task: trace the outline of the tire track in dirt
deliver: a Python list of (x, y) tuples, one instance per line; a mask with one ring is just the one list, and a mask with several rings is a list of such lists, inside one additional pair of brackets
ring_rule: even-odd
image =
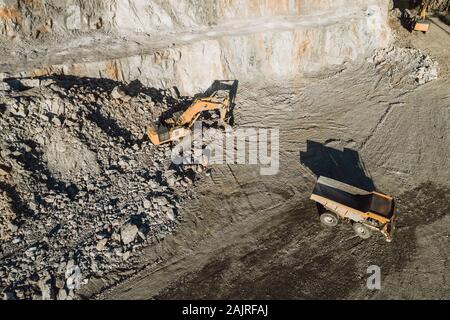
[[(434, 195), (448, 194), (450, 188), (445, 184), (416, 181), (417, 172), (405, 170), (405, 178), (408, 182), (389, 183), (397, 178), (395, 170), (408, 155), (408, 150), (398, 144), (394, 151), (400, 153), (399, 161), (394, 167), (389, 163), (379, 164), (375, 156), (383, 150), (382, 146), (394, 141), (398, 136), (392, 136), (387, 140), (385, 135), (400, 127), (398, 121), (413, 121), (418, 110), (408, 106), (413, 99), (419, 104), (425, 99), (435, 99), (445, 85), (441, 81), (433, 82), (418, 90), (407, 88), (391, 88), (388, 81), (379, 81), (374, 92), (372, 88), (378, 72), (364, 64), (343, 70), (337, 74), (319, 79), (304, 79), (297, 81), (272, 81), (256, 83), (241, 83), (238, 93), (238, 101), (241, 105), (240, 123), (245, 126), (280, 127), (281, 149), (280, 174), (271, 178), (253, 178), (252, 183), (263, 184), (271, 193), (286, 194), (281, 198), (282, 205), (265, 211), (249, 205), (245, 188), (252, 185), (235, 183), (248, 177), (248, 171), (230, 166), (236, 178), (223, 176), (214, 183), (200, 186), (201, 198), (187, 212), (194, 217), (201, 211), (204, 220), (195, 223), (195, 229), (191, 231), (192, 222), (180, 227), (180, 233), (189, 235), (182, 244), (182, 248), (189, 248), (189, 254), (181, 256), (172, 255), (157, 267), (149, 267), (138, 276), (130, 279), (102, 296), (112, 298), (257, 298), (354, 298), (403, 297), (409, 290), (415, 298), (428, 296), (431, 288), (445, 297), (442, 283), (434, 282), (429, 284), (427, 292), (411, 291), (411, 278), (407, 272), (418, 268), (420, 262), (431, 263), (435, 256), (442, 260), (435, 272), (438, 277), (445, 279), (445, 268), (448, 264), (448, 235), (444, 233), (445, 227), (432, 236), (436, 224), (445, 223), (450, 199)], [(308, 199), (314, 180), (308, 169), (300, 164), (298, 153), (304, 150), (308, 141), (314, 141), (339, 150), (344, 147), (354, 148), (356, 152), (364, 150), (361, 155), (374, 181), (381, 190), (395, 190), (399, 211), (399, 229), (393, 243), (388, 244), (379, 236), (363, 241), (354, 235), (349, 225), (341, 224), (334, 230), (323, 228), (318, 222), (316, 209)], [(377, 293), (369, 292), (366, 287), (367, 267), (373, 264), (380, 265), (385, 281), (384, 291)], [(433, 127), (432, 121), (424, 121), (422, 132), (429, 137), (442, 133), (441, 127)], [(445, 100), (434, 100), (437, 115), (447, 105)], [(393, 112), (403, 107), (400, 119)], [(256, 193), (260, 200), (267, 196), (263, 193)], [(423, 277), (418, 270), (413, 276)], [(396, 190), (398, 183), (405, 185)], [(436, 154), (441, 161), (444, 155)], [(440, 249), (431, 250), (436, 244)], [(426, 254), (427, 247), (432, 254)]]

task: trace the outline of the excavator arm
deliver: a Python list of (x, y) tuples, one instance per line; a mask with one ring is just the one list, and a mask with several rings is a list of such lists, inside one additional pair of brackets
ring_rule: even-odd
[(177, 122), (177, 126), (182, 126), (187, 125), (191, 127), (201, 114), (203, 111), (219, 110), (221, 115), (221, 120), (223, 121), (229, 108), (229, 104), (228, 99), (222, 101), (210, 98), (203, 99), (196, 99), (191, 105), (180, 117)]
[(163, 120), (158, 129), (151, 126), (147, 129), (147, 133), (151, 141), (154, 145), (158, 145), (173, 141), (180, 139), (190, 133), (190, 129), (195, 122), (204, 111), (219, 110), (220, 114), (220, 118), (222, 122), (224, 121), (231, 104), (229, 98), (222, 99), (222, 100), (212, 97), (196, 99), (179, 117), (174, 117)]
[(422, 2), (419, 16), (420, 18), (425, 20), (427, 18), (428, 8), (429, 4), (428, 6), (428, 2), (427, 0), (423, 0)]

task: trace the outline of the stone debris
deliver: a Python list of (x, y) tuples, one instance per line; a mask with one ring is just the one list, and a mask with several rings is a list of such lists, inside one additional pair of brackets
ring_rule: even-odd
[(431, 0), (429, 3), (430, 9), (432, 10), (445, 11), (449, 11), (450, 9), (450, 1), (446, 0)]
[(0, 165), (0, 176), (5, 176), (9, 175), (10, 171), (11, 173), (11, 168), (9, 167)]
[(105, 250), (104, 249), (108, 241), (108, 239), (103, 239), (99, 241), (98, 241), (96, 245), (96, 249), (99, 251)]
[(391, 47), (389, 48), (377, 50), (368, 60), (368, 62), (373, 63), (377, 69), (388, 74), (391, 78), (391, 82), (394, 86), (401, 83), (421, 85), (434, 80), (438, 78), (438, 62), (434, 60), (429, 56), (420, 50), (412, 48)]
[(123, 89), (122, 89), (118, 86), (117, 86), (112, 90), (111, 95), (111, 97), (114, 99), (120, 99), (125, 97), (126, 95), (126, 94)]
[(11, 88), (8, 83), (4, 82), (0, 82), (0, 95), (2, 91), (10, 91), (11, 89)]
[(44, 300), (48, 300), (52, 299), (52, 290), (53, 288), (51, 282), (51, 278), (52, 277), (48, 276), (47, 277), (40, 280), (39, 279), (38, 285), (41, 291), (41, 299)]
[(25, 81), (27, 88), (15, 89), (0, 96), (0, 186), (0, 291), (5, 299), (77, 299), (77, 291), (92, 277), (100, 277), (119, 268), (133, 269), (136, 251), (172, 232), (177, 226), (181, 213), (181, 203), (187, 198), (195, 197), (185, 180), (186, 173), (193, 174), (191, 169), (172, 166), (168, 147), (154, 147), (146, 137), (146, 127), (164, 112), (182, 102), (177, 92), (145, 88), (138, 84), (120, 84), (109, 80), (79, 79), (68, 77)]
[(123, 244), (127, 245), (133, 242), (135, 239), (137, 235), (138, 231), (138, 227), (135, 225), (131, 223), (127, 223), (121, 228), (120, 232), (121, 240)]
[(11, 240), (13, 234), (17, 231), (18, 227), (13, 223), (16, 219), (16, 215), (13, 210), (12, 205), (13, 200), (5, 191), (1, 190), (0, 197), (0, 241), (4, 241)]

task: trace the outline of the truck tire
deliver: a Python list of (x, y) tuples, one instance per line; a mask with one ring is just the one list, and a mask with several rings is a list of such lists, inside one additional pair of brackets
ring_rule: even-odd
[(337, 225), (339, 220), (336, 214), (333, 213), (329, 211), (326, 211), (320, 215), (320, 220), (322, 224), (329, 227), (333, 227)]
[(363, 239), (367, 239), (371, 237), (372, 233), (370, 229), (366, 226), (364, 224), (358, 223), (354, 223), (353, 226), (353, 228), (356, 234), (357, 235), (361, 238)]

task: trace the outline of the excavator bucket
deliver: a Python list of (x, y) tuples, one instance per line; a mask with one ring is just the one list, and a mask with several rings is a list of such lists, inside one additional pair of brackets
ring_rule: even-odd
[(430, 27), (430, 21), (426, 20), (419, 20), (417, 21), (416, 22), (414, 28), (415, 31), (420, 31), (425, 33), (428, 32), (428, 31)]
[(158, 145), (161, 144), (157, 131), (151, 126), (150, 125), (147, 129), (147, 134), (149, 138), (154, 145)]

